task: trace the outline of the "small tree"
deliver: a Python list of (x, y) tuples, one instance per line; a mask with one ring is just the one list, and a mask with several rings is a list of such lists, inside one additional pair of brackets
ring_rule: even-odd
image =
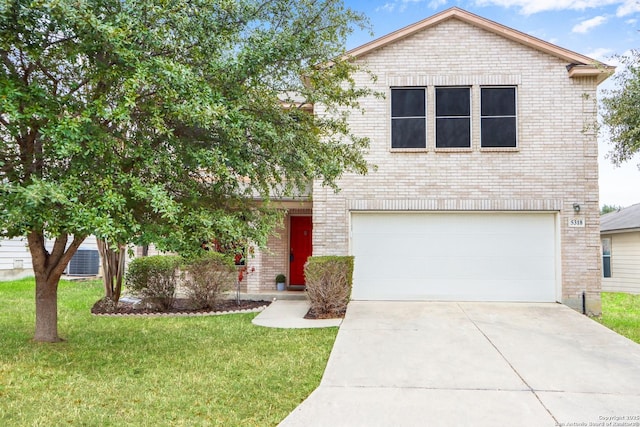
[(602, 206), (600, 213), (602, 215), (612, 212), (620, 210), (622, 208), (621, 206), (611, 205), (606, 205), (606, 204)]
[(105, 293), (105, 297), (111, 299), (115, 304), (119, 301), (122, 289), (125, 270), (126, 252), (126, 246), (122, 244), (118, 244), (116, 248), (111, 247), (109, 241), (105, 239), (98, 239), (97, 242), (103, 268), (103, 281)]
[(614, 164), (619, 165), (623, 162), (631, 159), (636, 153), (640, 152), (640, 50), (633, 50), (630, 55), (619, 57), (623, 66), (622, 71), (618, 72), (614, 78), (617, 85), (616, 89), (606, 91), (602, 103), (601, 113), (604, 126), (610, 133), (610, 141), (613, 146), (610, 156)]

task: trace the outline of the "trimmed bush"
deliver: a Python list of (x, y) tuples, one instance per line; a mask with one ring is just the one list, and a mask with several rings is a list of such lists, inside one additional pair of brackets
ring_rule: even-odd
[(125, 281), (128, 290), (142, 298), (147, 303), (152, 304), (162, 309), (166, 310), (172, 306), (175, 298), (177, 280), (176, 276), (182, 259), (178, 256), (157, 255), (155, 256), (143, 257), (135, 258), (129, 265)]
[(191, 303), (194, 308), (214, 308), (222, 293), (233, 288), (237, 278), (237, 272), (232, 258), (227, 255), (210, 251), (206, 251), (195, 259), (188, 262), (185, 267), (186, 272), (183, 284), (184, 288)]
[(354, 256), (322, 256), (320, 257), (310, 257), (305, 265), (305, 277), (307, 294), (310, 301), (310, 311), (317, 317), (326, 318), (344, 316), (350, 298), (352, 283)]

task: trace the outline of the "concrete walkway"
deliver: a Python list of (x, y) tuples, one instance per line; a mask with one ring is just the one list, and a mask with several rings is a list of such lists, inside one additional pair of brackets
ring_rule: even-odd
[(284, 426), (418, 426), (640, 426), (640, 346), (561, 304), (379, 302), (351, 302), (339, 332), (320, 386), (279, 425)]
[(305, 300), (275, 300), (264, 310), (251, 321), (254, 325), (276, 328), (312, 328), (333, 327), (340, 326), (343, 319), (303, 319), (309, 309), (309, 303)]

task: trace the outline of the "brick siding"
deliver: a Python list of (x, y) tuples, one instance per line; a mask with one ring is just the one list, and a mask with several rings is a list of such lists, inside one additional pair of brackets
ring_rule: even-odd
[(282, 225), (276, 229), (269, 239), (265, 249), (254, 248), (253, 256), (249, 256), (247, 267), (249, 273), (241, 285), (241, 290), (249, 293), (264, 291), (272, 291), (276, 290), (275, 276), (279, 274), (284, 274), (287, 278), (287, 284), (289, 280), (289, 235), (290, 217), (294, 215), (311, 215), (311, 209), (299, 209), (294, 208), (288, 209)]
[[(562, 302), (577, 309), (581, 307), (582, 292), (587, 294), (587, 309), (593, 313), (600, 313), (600, 256), (597, 146), (596, 135), (590, 127), (596, 120), (596, 81), (594, 77), (569, 78), (565, 61), (455, 19), (450, 19), (359, 58), (378, 78), (373, 84), (365, 72), (356, 74), (356, 81), (385, 94), (386, 100), (368, 96), (360, 102), (366, 113), (352, 113), (350, 121), (353, 132), (372, 140), (366, 159), (378, 168), (364, 177), (347, 173), (339, 183), (341, 192), (335, 193), (316, 182), (313, 188), (313, 235), (314, 255), (349, 254), (349, 212), (353, 210), (492, 211), (545, 211), (558, 213), (560, 235)], [(481, 85), (509, 85), (517, 87), (518, 149), (480, 149), (480, 89)], [(390, 150), (390, 86), (422, 86), (427, 88), (427, 149), (409, 151)], [(435, 149), (434, 87), (441, 85), (463, 85), (472, 87), (471, 149)], [(586, 228), (568, 228), (568, 219), (574, 217), (573, 203), (580, 203), (580, 215), (586, 222)], [(316, 113), (323, 114), (322, 106), (316, 106)]]

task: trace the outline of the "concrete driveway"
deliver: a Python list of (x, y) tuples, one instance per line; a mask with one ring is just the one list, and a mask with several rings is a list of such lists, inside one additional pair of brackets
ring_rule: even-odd
[(640, 346), (561, 304), (497, 303), (380, 302), (351, 302), (339, 332), (320, 386), (279, 425), (284, 426), (629, 426), (640, 426)]

